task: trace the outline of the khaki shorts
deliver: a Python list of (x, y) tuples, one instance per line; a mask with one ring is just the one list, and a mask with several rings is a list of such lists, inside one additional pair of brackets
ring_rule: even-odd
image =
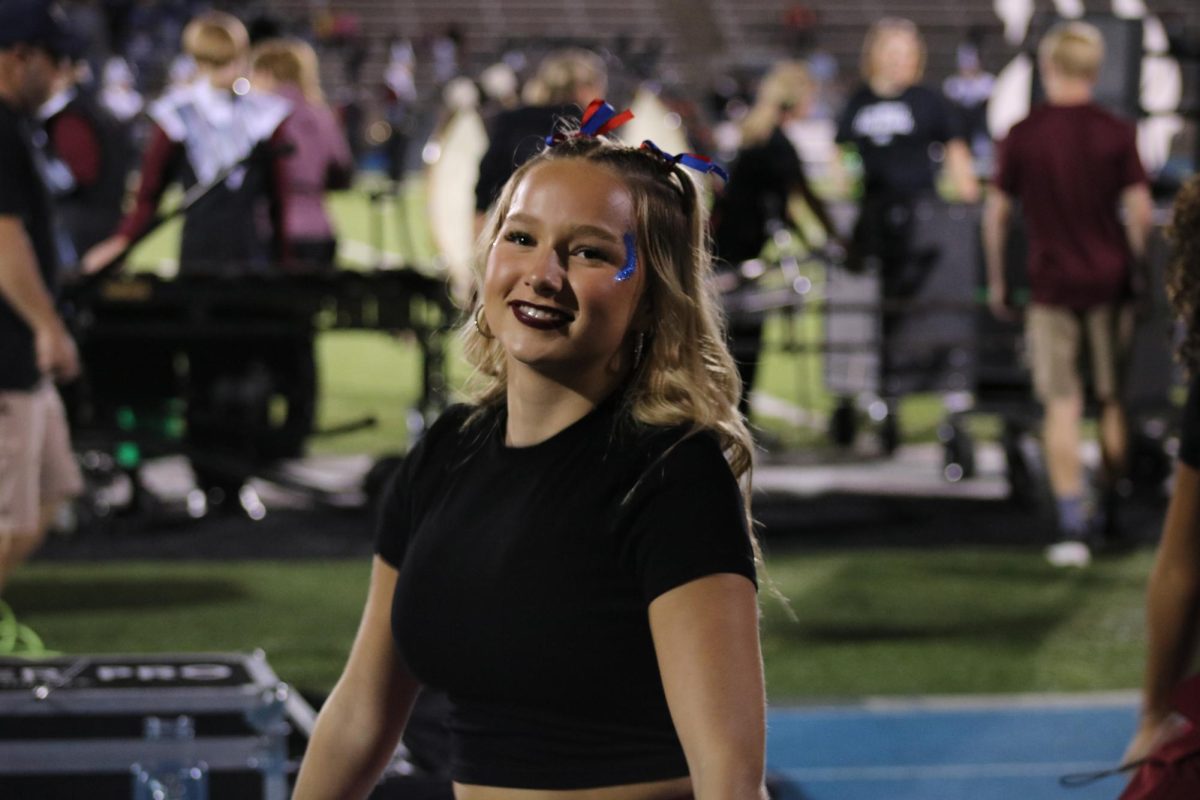
[(0, 391), (0, 535), (31, 534), (38, 532), (43, 508), (79, 494), (83, 488), (81, 472), (71, 449), (65, 413), (57, 391), (51, 383), (44, 382), (31, 391)]
[(1027, 309), (1025, 331), (1035, 396), (1044, 403), (1050, 400), (1081, 396), (1083, 391), (1080, 364), (1081, 343), (1086, 335), (1090, 357), (1092, 384), (1096, 398), (1103, 403), (1120, 400), (1126, 354), (1132, 337), (1134, 319), (1131, 306), (1123, 305), (1107, 305), (1079, 312), (1064, 308), (1034, 304)]

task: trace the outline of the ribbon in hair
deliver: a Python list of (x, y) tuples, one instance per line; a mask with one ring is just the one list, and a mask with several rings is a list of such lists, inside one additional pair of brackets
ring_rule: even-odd
[(648, 151), (670, 165), (681, 164), (692, 169), (705, 174), (715, 174), (723, 181), (728, 182), (728, 174), (721, 166), (704, 156), (691, 153), (681, 153), (672, 155), (662, 150), (650, 140), (644, 140), (640, 148)]
[[(617, 113), (613, 106), (601, 99), (597, 98), (590, 103), (582, 116), (580, 130), (571, 136), (582, 136), (594, 137), (607, 134), (629, 121), (635, 115), (629, 110)], [(557, 131), (545, 137), (546, 144), (552, 146), (564, 140), (567, 136)]]

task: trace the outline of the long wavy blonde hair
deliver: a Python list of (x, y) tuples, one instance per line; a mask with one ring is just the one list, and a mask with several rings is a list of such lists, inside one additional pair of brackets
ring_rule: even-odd
[[(753, 440), (737, 408), (741, 388), (739, 376), (725, 341), (724, 324), (714, 283), (705, 207), (693, 177), (684, 169), (642, 149), (626, 146), (602, 137), (577, 136), (550, 147), (521, 166), (508, 181), (487, 220), (477, 244), (474, 265), (477, 287), (482, 285), (488, 254), (508, 213), (515, 190), (536, 166), (554, 160), (579, 159), (610, 169), (622, 179), (633, 199), (639, 264), (647, 264), (644, 302), (649, 303), (651, 327), (645, 334), (642, 356), (623, 390), (632, 417), (640, 423), (657, 426), (689, 425), (694, 430), (714, 430), (745, 495), (748, 512)], [(507, 382), (505, 353), (496, 340), (483, 336), (473, 322), (474, 315), (482, 312), (482, 292), (476, 292), (477, 300), (461, 330), (465, 356), (476, 372), (469, 388), (472, 400), (481, 407), (494, 407), (504, 403)], [(629, 348), (633, 346), (633, 334), (627, 337)]]

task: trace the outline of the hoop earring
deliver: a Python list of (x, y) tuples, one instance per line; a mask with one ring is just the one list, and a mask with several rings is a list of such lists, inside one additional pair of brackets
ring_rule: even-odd
[(638, 332), (634, 345), (632, 371), (636, 371), (642, 362), (646, 336), (645, 332)]
[(482, 318), (484, 309), (481, 305), (474, 316), (474, 324), (479, 334), (484, 338), (490, 340), (495, 338), (491, 331), (485, 329)]

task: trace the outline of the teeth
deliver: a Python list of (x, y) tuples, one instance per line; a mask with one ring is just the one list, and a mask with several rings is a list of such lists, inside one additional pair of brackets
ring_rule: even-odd
[(539, 308), (533, 306), (522, 304), (521, 307), (523, 313), (530, 317), (538, 320), (547, 321), (565, 318), (565, 315), (557, 312)]

